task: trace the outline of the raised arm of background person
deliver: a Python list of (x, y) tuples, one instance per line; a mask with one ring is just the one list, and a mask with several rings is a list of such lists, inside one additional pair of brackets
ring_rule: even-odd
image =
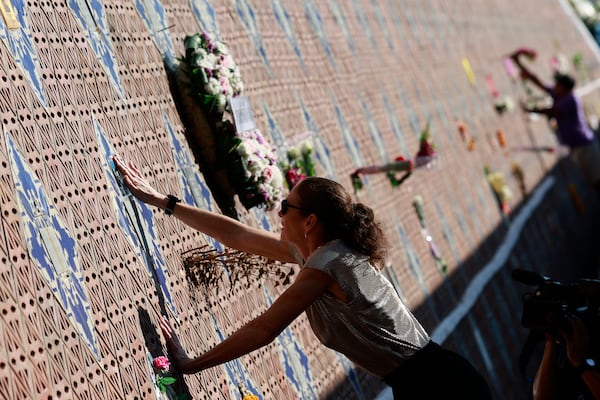
[(556, 389), (556, 383), (559, 378), (557, 371), (558, 344), (555, 343), (555, 339), (547, 335), (543, 356), (537, 371), (536, 374), (533, 385), (533, 400), (559, 400), (561, 399), (555, 399)]
[(187, 374), (192, 374), (234, 359), (251, 352), (270, 343), (299, 315), (304, 311), (334, 282), (327, 273), (313, 269), (307, 268), (301, 270), (293, 284), (260, 316), (242, 327), (222, 342), (204, 354), (194, 358), (188, 357), (166, 319), (161, 320), (161, 326), (172, 360), (178, 371)]
[(548, 90), (547, 89), (546, 85), (528, 68), (521, 62), (519, 53), (515, 53), (511, 55), (511, 58), (523, 73), (527, 79), (528, 79), (533, 83), (539, 88), (544, 91)]
[(555, 118), (559, 113), (556, 108), (557, 107), (547, 107), (543, 108), (539, 107), (529, 107), (525, 102), (521, 102), (521, 107), (523, 111), (533, 113), (545, 115), (545, 116)]
[[(173, 215), (187, 225), (212, 237), (229, 247), (250, 253), (264, 256), (268, 258), (285, 262), (294, 262), (295, 260), (291, 254), (288, 242), (280, 240), (275, 233), (250, 227), (232, 218), (185, 204), (178, 203), (174, 210)], [(114, 157), (115, 164), (123, 176), (124, 182), (134, 196), (145, 203), (162, 209), (166, 208), (168, 200), (167, 196), (159, 192), (144, 178), (139, 170), (132, 164), (127, 165), (119, 157)]]

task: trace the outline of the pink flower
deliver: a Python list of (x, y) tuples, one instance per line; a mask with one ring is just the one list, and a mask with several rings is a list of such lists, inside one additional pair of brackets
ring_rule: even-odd
[(299, 168), (292, 168), (287, 171), (286, 175), (286, 179), (290, 187), (290, 189), (293, 187), (302, 180), (306, 178), (306, 175), (305, 175), (301, 172)]
[(170, 367), (170, 362), (167, 357), (161, 356), (160, 356), (153, 359), (153, 366), (158, 369), (160, 370), (169, 371)]

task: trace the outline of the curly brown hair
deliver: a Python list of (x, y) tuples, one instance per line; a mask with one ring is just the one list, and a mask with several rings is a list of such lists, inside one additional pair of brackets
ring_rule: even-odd
[(329, 179), (320, 177), (308, 177), (298, 183), (297, 191), (299, 195), (301, 206), (314, 213), (322, 224), (325, 232), (326, 240), (342, 239), (348, 246), (368, 257), (370, 262), (377, 267), (382, 267), (385, 261), (386, 253), (386, 241), (380, 223), (376, 220), (372, 209), (361, 203), (354, 203), (351, 197), (341, 184)]

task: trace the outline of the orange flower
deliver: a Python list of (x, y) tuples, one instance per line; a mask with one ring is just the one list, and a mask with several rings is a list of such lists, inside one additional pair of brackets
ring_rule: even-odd
[(475, 138), (470, 138), (468, 145), (467, 144), (467, 149), (472, 152), (473, 151), (475, 150), (476, 141)]
[(465, 123), (462, 121), (458, 121), (457, 126), (458, 126), (458, 130), (460, 134), (463, 141), (466, 141), (467, 137), (467, 129)]
[(499, 144), (501, 148), (505, 148), (506, 146), (506, 142), (505, 137), (502, 131), (500, 130), (498, 130), (497, 133), (497, 137)]

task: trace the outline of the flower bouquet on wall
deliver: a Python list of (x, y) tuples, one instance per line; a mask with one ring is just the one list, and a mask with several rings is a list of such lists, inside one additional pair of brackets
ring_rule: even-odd
[(420, 136), (419, 143), (419, 149), (413, 160), (407, 159), (402, 156), (397, 156), (394, 161), (383, 164), (361, 167), (353, 171), (350, 175), (355, 194), (363, 188), (364, 184), (361, 177), (363, 175), (376, 174), (385, 172), (388, 179), (393, 187), (399, 187), (411, 176), (414, 170), (423, 168), (430, 169), (439, 165), (438, 160), (439, 159), (436, 147), (431, 138), (430, 129), (430, 122), (428, 121)]
[(266, 142), (258, 129), (248, 130), (229, 137), (227, 146), (229, 150), (225, 158), (230, 178), (242, 204), (248, 209), (261, 205), (270, 210), (283, 199), (283, 178), (282, 173), (277, 164), (277, 157), (271, 146)]
[(234, 130), (229, 120), (225, 119), (225, 115), (228, 110), (228, 99), (242, 94), (243, 86), (240, 73), (226, 46), (206, 32), (185, 37), (184, 41), (185, 55), (173, 66), (179, 101), (180, 113), (187, 129), (188, 140), (202, 168), (210, 172), (218, 169), (217, 141), (220, 136), (230, 134)]
[(279, 163), (285, 176), (286, 183), (289, 189), (291, 189), (304, 178), (311, 176), (316, 176), (315, 165), (312, 158), (314, 146), (312, 137), (308, 137), (303, 139), (296, 144), (289, 146), (286, 150), (285, 159)]
[(421, 133), (419, 141), (419, 149), (414, 159), (414, 165), (417, 169), (419, 167), (426, 166), (431, 167), (437, 156), (436, 146), (433, 142), (430, 131), (430, 122), (428, 121), (425, 128)]
[[(385, 172), (388, 179), (393, 187), (399, 187), (407, 179), (411, 176), (414, 169), (413, 161), (408, 160), (401, 156), (397, 156), (394, 161), (386, 164), (372, 165), (364, 167), (361, 167), (353, 171), (350, 176), (355, 195), (359, 191), (363, 189), (364, 185), (362, 178), (363, 175), (377, 174), (380, 173)], [(397, 174), (400, 172), (404, 173), (401, 175)]]
[(220, 120), (227, 107), (227, 98), (241, 95), (243, 90), (243, 84), (239, 70), (228, 49), (224, 43), (217, 40), (206, 32), (186, 37), (184, 41), (185, 55), (182, 60), (187, 66), (193, 93), (200, 101), (202, 108), (209, 117)]
[(503, 173), (491, 171), (488, 166), (484, 166), (484, 172), (491, 188), (501, 213), (504, 215), (508, 215), (511, 212), (509, 202), (512, 197), (512, 192), (507, 184)]
[(493, 104), (494, 108), (498, 114), (499, 115), (503, 115), (504, 113), (512, 111), (515, 107), (513, 99), (509, 96), (499, 96), (501, 95), (494, 97)]
[(186, 135), (190, 146), (218, 205), (225, 214), (237, 218), (233, 196), (238, 193), (241, 203), (248, 209), (255, 206), (265, 206), (268, 210), (280, 199), (282, 190), (281, 172), (277, 168), (274, 153), (256, 128), (247, 132), (237, 132), (231, 102), (233, 98), (242, 98), (243, 86), (240, 72), (226, 45), (208, 33), (204, 32), (186, 37), (184, 41), (185, 53), (175, 68), (175, 79), (180, 101), (179, 106), (183, 121), (186, 125)]

